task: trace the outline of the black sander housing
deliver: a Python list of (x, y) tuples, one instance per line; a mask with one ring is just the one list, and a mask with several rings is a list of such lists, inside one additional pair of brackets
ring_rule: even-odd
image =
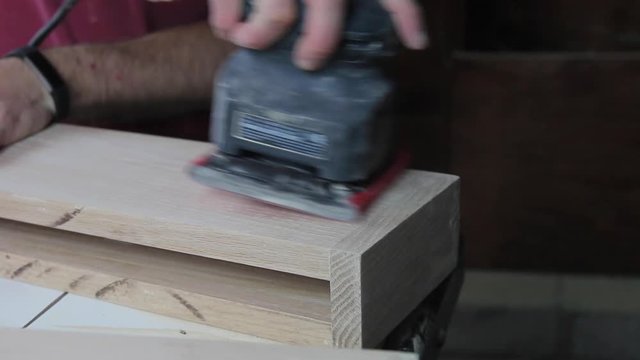
[(376, 0), (351, 0), (340, 47), (322, 70), (311, 72), (302, 70), (293, 65), (292, 54), (295, 42), (300, 35), (305, 14), (302, 1), (298, 2), (299, 20), (287, 36), (268, 50), (242, 49), (233, 54), (218, 74), (214, 92), (211, 137), (218, 148), (217, 153), (195, 165), (191, 170), (192, 176), (201, 183), (282, 206), (338, 220), (355, 220), (400, 171), (397, 161), (394, 128), (388, 104), (393, 88), (392, 83), (384, 76), (378, 62), (394, 55), (398, 45), (390, 16)]

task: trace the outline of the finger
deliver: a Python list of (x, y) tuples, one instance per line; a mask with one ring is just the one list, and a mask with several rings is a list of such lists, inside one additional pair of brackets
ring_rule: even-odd
[(248, 48), (257, 49), (263, 49), (270, 46), (282, 37), (291, 27), (296, 20), (297, 12), (294, 0), (261, 0), (256, 2), (256, 8), (250, 16), (248, 22), (236, 27), (231, 34), (231, 39), (236, 45)]
[(226, 39), (229, 32), (241, 22), (243, 13), (243, 0), (209, 0), (209, 23), (219, 37)]
[(403, 43), (409, 48), (419, 50), (428, 47), (428, 38), (423, 21), (421, 7), (417, 4), (415, 0), (380, 0), (384, 8), (391, 14), (397, 31)]
[(316, 70), (320, 68), (333, 53), (340, 42), (345, 19), (346, 7), (346, 0), (305, 0), (306, 6), (306, 13), (303, 34), (296, 46), (294, 53), (294, 60), (297, 66), (306, 70)]

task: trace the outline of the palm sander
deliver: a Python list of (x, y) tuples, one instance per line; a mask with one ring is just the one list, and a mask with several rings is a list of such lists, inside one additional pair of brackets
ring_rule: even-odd
[[(341, 46), (322, 70), (311, 72), (299, 69), (292, 63), (292, 53), (296, 39), (300, 36), (304, 19), (304, 3), (298, 0), (299, 20), (286, 37), (267, 50), (242, 49), (232, 54), (218, 74), (214, 90), (211, 137), (218, 148), (217, 152), (198, 161), (190, 169), (191, 176), (202, 184), (284, 207), (328, 218), (347, 221), (356, 220), (409, 164), (408, 156), (398, 151), (392, 118), (388, 106), (393, 87), (380, 69), (380, 62), (396, 53), (398, 43), (389, 14), (375, 0), (352, 0), (350, 4)], [(247, 13), (251, 8), (251, 3), (247, 2)]]

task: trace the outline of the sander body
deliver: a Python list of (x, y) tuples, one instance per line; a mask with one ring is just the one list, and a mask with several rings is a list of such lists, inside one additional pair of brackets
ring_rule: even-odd
[[(268, 50), (241, 49), (232, 54), (217, 76), (214, 92), (211, 137), (218, 148), (216, 153), (198, 161), (191, 169), (192, 177), (203, 184), (281, 206), (332, 219), (349, 221), (357, 219), (406, 167), (409, 157), (399, 154), (389, 102), (394, 86), (383, 74), (379, 62), (395, 54), (397, 42), (389, 14), (375, 0), (352, 0), (341, 45), (334, 56), (322, 70), (311, 72), (298, 69), (291, 60), (294, 43), (300, 35), (304, 18), (304, 7), (299, 0), (300, 19), (287, 36)], [(247, 12), (252, 4), (247, 1)]]

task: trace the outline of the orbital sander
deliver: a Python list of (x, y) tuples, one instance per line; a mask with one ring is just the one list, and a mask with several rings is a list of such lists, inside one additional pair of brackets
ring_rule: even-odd
[[(198, 160), (190, 169), (191, 176), (202, 184), (283, 207), (331, 219), (347, 221), (357, 220), (409, 165), (409, 155), (399, 149), (390, 105), (393, 83), (382, 73), (381, 62), (396, 54), (399, 44), (389, 13), (375, 0), (353, 0), (349, 2), (343, 37), (336, 53), (320, 71), (307, 71), (297, 68), (291, 60), (295, 42), (301, 34), (304, 17), (304, 3), (298, 0), (298, 20), (285, 37), (266, 50), (241, 49), (233, 53), (218, 73), (214, 89), (213, 109), (211, 117), (211, 138), (218, 148), (215, 153)], [(254, 4), (245, 1), (245, 14), (249, 14)]]

